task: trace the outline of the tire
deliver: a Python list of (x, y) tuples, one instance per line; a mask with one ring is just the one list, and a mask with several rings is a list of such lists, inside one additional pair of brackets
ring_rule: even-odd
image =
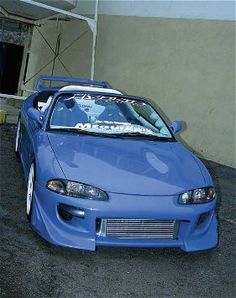
[(19, 148), (20, 132), (20, 119), (19, 117), (17, 124), (16, 136), (15, 141), (15, 152), (18, 157), (19, 155)]
[(34, 163), (32, 163), (29, 172), (27, 186), (26, 206), (26, 212), (28, 220), (31, 222), (32, 209), (33, 197), (34, 188), (35, 176), (35, 168)]

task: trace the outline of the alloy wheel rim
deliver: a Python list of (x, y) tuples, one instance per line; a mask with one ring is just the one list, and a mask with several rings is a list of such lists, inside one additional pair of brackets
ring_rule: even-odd
[(28, 216), (29, 215), (31, 210), (32, 199), (33, 195), (34, 179), (34, 166), (32, 163), (30, 170), (28, 179), (27, 190), (27, 208), (26, 212)]
[(15, 152), (19, 151), (18, 150), (19, 137), (20, 133), (20, 121), (18, 121), (17, 128), (16, 140), (15, 145)]

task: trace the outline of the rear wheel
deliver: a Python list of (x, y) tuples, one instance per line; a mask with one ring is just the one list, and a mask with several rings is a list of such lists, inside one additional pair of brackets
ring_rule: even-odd
[(27, 187), (26, 209), (26, 213), (29, 221), (31, 221), (32, 207), (32, 202), (34, 189), (35, 173), (35, 168), (34, 163), (32, 163), (29, 171)]
[(19, 154), (19, 146), (20, 132), (20, 119), (19, 117), (17, 124), (16, 136), (15, 143), (15, 152), (18, 156)]

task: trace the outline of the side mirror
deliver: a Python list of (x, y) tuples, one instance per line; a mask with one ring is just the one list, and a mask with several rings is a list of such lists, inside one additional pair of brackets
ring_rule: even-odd
[(183, 126), (182, 128), (182, 122), (180, 121), (173, 121), (170, 126), (169, 126), (172, 131), (174, 135), (178, 133), (182, 130)]
[(27, 111), (27, 113), (29, 117), (30, 118), (36, 122), (38, 126), (41, 126), (42, 124), (41, 112), (38, 110), (34, 108), (29, 108)]

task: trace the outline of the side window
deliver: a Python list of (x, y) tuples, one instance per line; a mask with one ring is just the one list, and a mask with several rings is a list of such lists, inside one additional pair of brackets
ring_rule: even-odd
[(33, 102), (33, 107), (39, 110), (43, 110), (42, 109), (45, 111), (47, 107), (48, 107), (55, 92), (51, 91), (43, 91), (39, 93), (38, 96), (36, 96)]
[(50, 95), (47, 100), (45, 104), (44, 103), (41, 109), (42, 114), (43, 113), (47, 110), (50, 105), (53, 98), (53, 95)]

